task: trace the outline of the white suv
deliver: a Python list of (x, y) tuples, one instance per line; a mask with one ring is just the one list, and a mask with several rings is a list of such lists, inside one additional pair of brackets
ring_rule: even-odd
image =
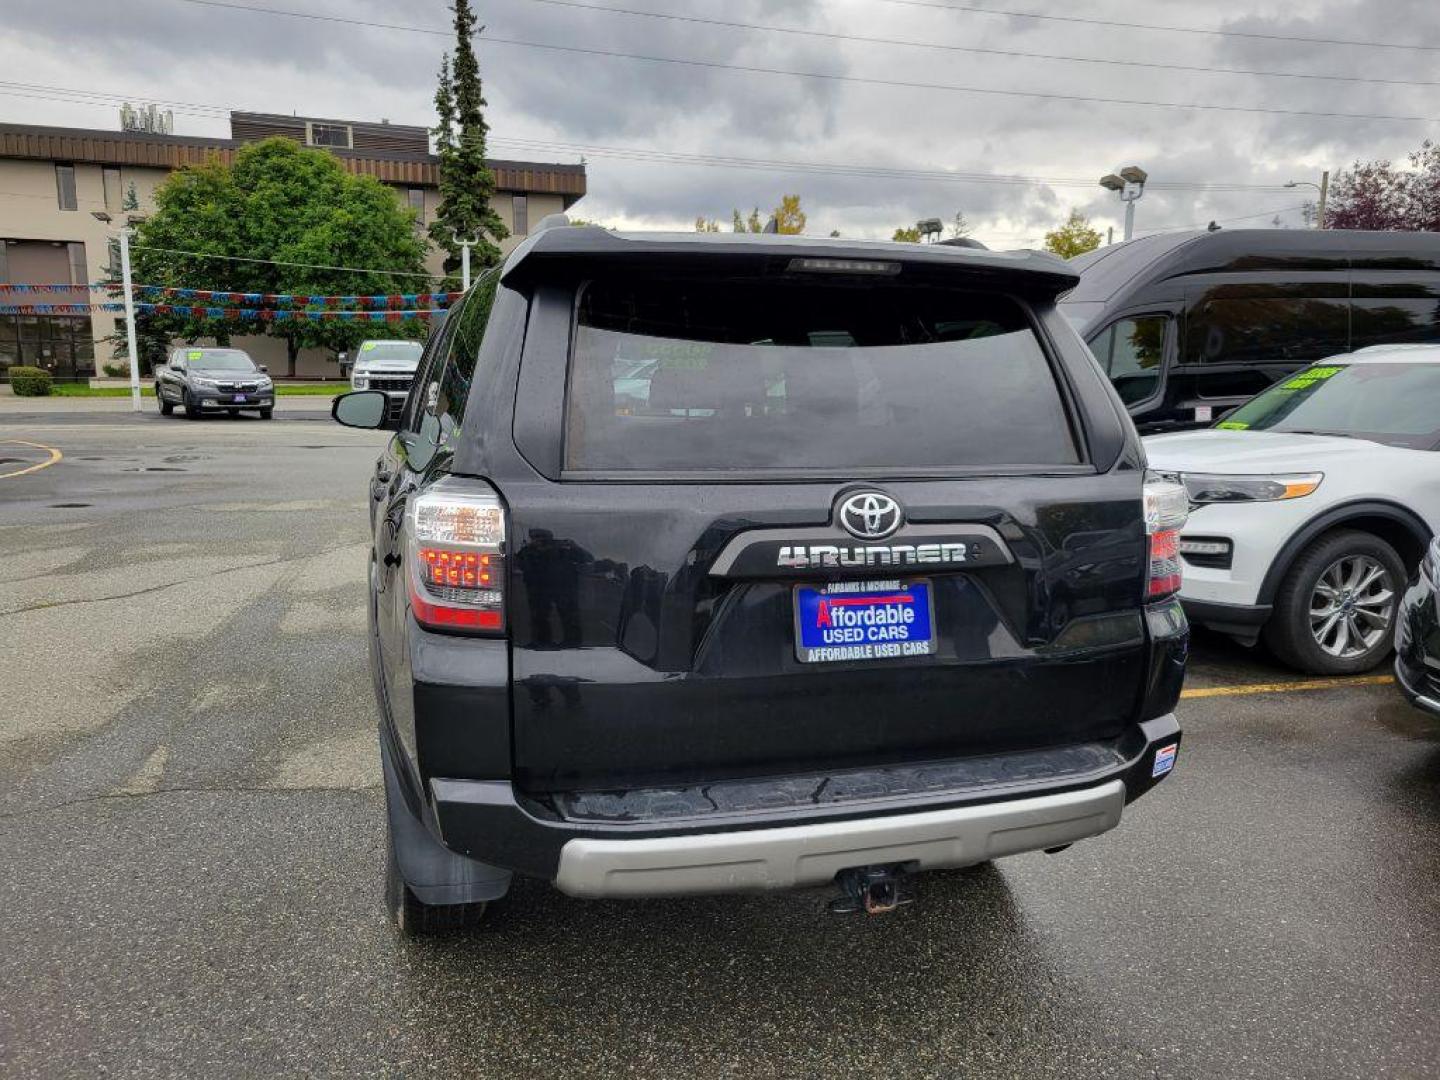
[(417, 370), (423, 346), (419, 341), (386, 339), (363, 341), (355, 354), (354, 366), (351, 371), (351, 385), (354, 390), (377, 390), (385, 392), (390, 400), (390, 416), (397, 416), (402, 408)]
[(1319, 674), (1351, 674), (1373, 668), (1390, 652), (1398, 600), (1440, 523), (1440, 345), (1376, 346), (1325, 360), (1274, 385), (1209, 429), (1148, 437), (1145, 443), (1151, 469), (1181, 475), (1193, 508), (1179, 543), (1185, 567), (1181, 598), (1191, 619), (1253, 644), (1260, 636), (1280, 659), (1299, 669)]

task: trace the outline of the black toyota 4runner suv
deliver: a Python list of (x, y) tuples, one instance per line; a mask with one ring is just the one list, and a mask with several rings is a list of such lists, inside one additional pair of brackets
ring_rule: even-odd
[[(1172, 769), (1181, 735), (1174, 715), (1189, 639), (1178, 602), (1177, 531), (1186, 510), (1183, 488), (1146, 473), (1142, 447), (1110, 384), (1053, 302), (1077, 277), (1049, 255), (760, 235), (618, 234), (594, 227), (549, 227), (539, 230), (475, 285), (427, 346), (402, 418), (370, 481), (374, 546), (370, 569), (370, 644), (388, 808), (388, 901), (404, 932), (466, 923), (508, 892), (513, 873), (542, 878), (574, 897), (633, 897), (839, 884), (841, 908), (888, 909), (909, 871), (968, 866), (1013, 853), (1061, 847), (1117, 826), (1124, 808)], [(360, 428), (385, 424), (384, 395), (363, 390), (336, 399), (335, 419)]]

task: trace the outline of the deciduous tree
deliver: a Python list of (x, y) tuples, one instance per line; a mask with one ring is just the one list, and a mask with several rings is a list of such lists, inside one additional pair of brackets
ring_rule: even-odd
[(1409, 170), (1397, 168), (1388, 160), (1357, 162), (1350, 170), (1340, 173), (1331, 184), (1324, 227), (1339, 229), (1419, 231), (1440, 231), (1440, 146), (1427, 141), (1409, 157)]
[[(275, 138), (241, 148), (229, 166), (217, 159), (176, 171), (155, 191), (155, 212), (138, 225), (133, 250), (133, 279), (141, 283), (230, 292), (326, 295), (358, 295), (429, 291), (423, 275), (424, 241), (415, 228), (414, 212), (401, 204), (394, 191), (370, 177), (353, 176), (327, 151), (306, 149), (287, 139)], [(306, 347), (352, 348), (365, 337), (424, 336), (425, 326), (417, 321), (381, 325), (357, 320), (239, 320), (169, 315), (147, 316), (146, 337), (213, 338), (223, 344), (233, 335), (266, 334), (285, 339), (292, 377), (299, 349)], [(204, 301), (175, 299), (173, 303), (190, 307)]]
[(1077, 209), (1072, 209), (1065, 223), (1055, 230), (1044, 234), (1044, 249), (1060, 257), (1068, 259), (1094, 250), (1100, 246), (1102, 239), (1102, 234), (1091, 226), (1087, 218)]

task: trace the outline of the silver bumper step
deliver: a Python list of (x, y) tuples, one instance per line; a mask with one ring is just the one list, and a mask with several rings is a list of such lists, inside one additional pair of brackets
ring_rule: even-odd
[(562, 847), (556, 884), (566, 894), (586, 898), (660, 896), (789, 888), (828, 884), (841, 869), (878, 864), (912, 862), (921, 870), (962, 867), (1002, 856), (1059, 846), (1105, 832), (1119, 824), (1125, 800), (1125, 785), (1117, 780), (1079, 791), (934, 811), (745, 831), (624, 840), (572, 839)]

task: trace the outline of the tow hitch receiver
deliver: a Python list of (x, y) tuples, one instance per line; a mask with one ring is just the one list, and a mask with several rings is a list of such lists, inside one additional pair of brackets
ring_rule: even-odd
[(887, 913), (902, 905), (912, 902), (913, 898), (905, 895), (902, 887), (911, 877), (902, 863), (844, 869), (835, 878), (842, 894), (830, 901), (831, 912), (842, 914), (862, 911), (870, 915)]

